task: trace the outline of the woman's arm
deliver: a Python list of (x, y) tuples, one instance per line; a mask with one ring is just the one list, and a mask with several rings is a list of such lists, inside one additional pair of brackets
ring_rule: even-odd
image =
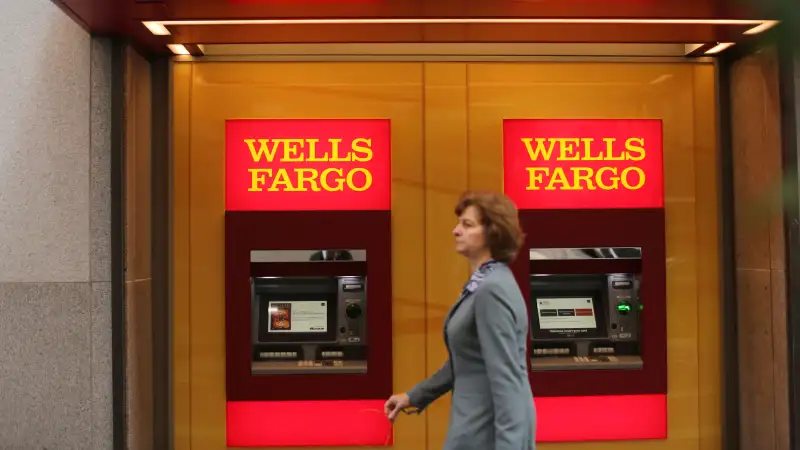
[(529, 415), (525, 413), (526, 405), (521, 404), (527, 400), (520, 398), (520, 384), (519, 349), (516, 333), (516, 315), (511, 303), (513, 296), (501, 284), (486, 280), (476, 294), (475, 305), (477, 333), (482, 355), (485, 361), (494, 408), (495, 446), (493, 450), (518, 450), (520, 441), (524, 441), (532, 425), (529, 421)]
[(440, 369), (429, 378), (421, 382), (413, 388), (407, 393), (411, 406), (418, 408), (420, 412), (426, 408), (431, 403), (451, 390), (453, 386), (453, 374), (449, 358)]

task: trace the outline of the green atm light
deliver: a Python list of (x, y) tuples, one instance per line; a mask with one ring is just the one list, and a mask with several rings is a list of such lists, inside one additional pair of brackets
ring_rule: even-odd
[(624, 315), (628, 314), (632, 309), (632, 307), (630, 303), (626, 301), (622, 301), (617, 304), (616, 308), (619, 314)]

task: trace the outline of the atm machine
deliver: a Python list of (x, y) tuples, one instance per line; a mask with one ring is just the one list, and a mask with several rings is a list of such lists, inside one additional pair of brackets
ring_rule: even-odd
[[(367, 309), (367, 278), (364, 270), (367, 259), (365, 250), (336, 250), (302, 251), (251, 251), (251, 258), (252, 360), (251, 371), (254, 375), (327, 373), (356, 374), (367, 372), (367, 331), (365, 322)], [(291, 273), (293, 265), (308, 265), (310, 260), (312, 265), (336, 265), (327, 269), (329, 276), (275, 276), (276, 273)], [(347, 255), (347, 258), (314, 258), (315, 254)]]
[(393, 390), (392, 296), (391, 125), (389, 118), (344, 119), (340, 118), (239, 118), (225, 121), (225, 387), (227, 448), (348, 447), (389, 445), (392, 441), (392, 428), (380, 411)]
[(667, 437), (667, 371), (666, 219), (664, 207), (662, 122), (657, 118), (516, 118), (503, 119), (503, 190), (518, 207), (520, 225), (525, 235), (524, 249), (511, 264), (523, 295), (528, 300), (530, 319), (530, 381), (537, 408), (537, 441), (542, 442), (563, 442), (660, 439)]
[(393, 391), (392, 362), (391, 211), (227, 211), (225, 218), (226, 290), (225, 294), (226, 346), (226, 431), (228, 447), (294, 447), (367, 446), (382, 445), (392, 440), (391, 426), (380, 413), (363, 411), (379, 411)]
[[(641, 249), (633, 247), (623, 248), (546, 249), (530, 249), (531, 272), (529, 279), (530, 290), (531, 344), (531, 371), (577, 370), (641, 369), (643, 365), (640, 344), (640, 313), (643, 307), (639, 292), (640, 283)], [(543, 261), (570, 261), (589, 262), (604, 259), (621, 262), (631, 271), (615, 273), (540, 273), (536, 266)]]
[[(537, 441), (542, 442), (567, 442), (617, 440), (664, 439), (667, 432), (667, 408), (666, 259), (664, 209), (560, 210), (520, 210), (520, 225), (526, 232), (525, 249), (511, 265), (529, 308), (530, 326), (530, 381), (537, 408)], [(563, 425), (571, 421), (580, 422), (579, 428)], [(609, 411), (623, 414), (624, 420)]]

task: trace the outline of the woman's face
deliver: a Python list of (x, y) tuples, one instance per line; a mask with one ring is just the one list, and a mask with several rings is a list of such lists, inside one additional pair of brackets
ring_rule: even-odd
[(456, 251), (465, 256), (474, 255), (486, 249), (486, 242), (484, 226), (482, 225), (479, 210), (474, 206), (469, 206), (463, 212), (459, 218), (456, 226), (453, 231), (455, 238), (455, 243)]

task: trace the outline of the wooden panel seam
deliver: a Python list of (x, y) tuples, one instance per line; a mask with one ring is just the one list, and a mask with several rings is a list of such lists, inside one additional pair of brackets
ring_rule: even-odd
[(183, 63), (173, 63), (172, 78), (173, 90), (173, 125), (174, 129), (173, 146), (173, 218), (172, 242), (173, 248), (173, 290), (172, 294), (173, 310), (173, 430), (175, 450), (190, 450), (192, 429), (191, 424), (191, 367), (190, 356), (191, 350), (190, 329), (190, 289), (189, 268), (190, 260), (189, 233), (189, 161), (189, 138), (191, 131), (190, 117), (192, 65)]

